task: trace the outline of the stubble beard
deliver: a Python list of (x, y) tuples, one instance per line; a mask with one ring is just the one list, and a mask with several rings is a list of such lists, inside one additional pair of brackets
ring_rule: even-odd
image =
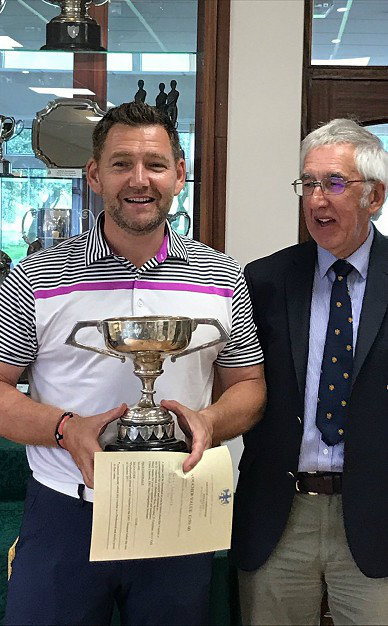
[(118, 227), (127, 233), (133, 235), (141, 235), (150, 233), (157, 229), (165, 221), (171, 205), (172, 200), (168, 208), (165, 206), (161, 207), (158, 204), (155, 211), (148, 221), (132, 219), (128, 216), (126, 216), (121, 203), (117, 198), (114, 202), (110, 201), (103, 194), (104, 206), (106, 211)]

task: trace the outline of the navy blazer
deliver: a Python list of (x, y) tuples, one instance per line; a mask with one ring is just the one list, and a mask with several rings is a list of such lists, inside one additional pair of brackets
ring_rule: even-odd
[[(311, 241), (291, 247), (249, 264), (245, 271), (253, 305), (258, 334), (264, 352), (268, 399), (263, 419), (244, 436), (244, 451), (239, 465), (240, 473), (236, 494), (232, 546), (232, 557), (239, 568), (246, 570), (256, 570), (266, 561), (278, 543), (287, 522), (295, 492), (295, 477), (297, 472), (303, 428), (304, 398), (308, 351), (311, 298), (316, 258), (316, 243)], [(388, 577), (388, 253), (388, 239), (375, 230), (370, 256), (368, 273), (358, 332), (353, 373), (352, 392), (349, 407), (349, 422), (345, 435), (342, 502), (347, 540), (355, 562), (366, 577)]]

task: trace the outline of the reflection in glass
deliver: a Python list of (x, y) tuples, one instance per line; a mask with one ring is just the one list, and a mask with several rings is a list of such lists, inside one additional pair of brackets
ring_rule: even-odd
[(50, 167), (65, 168), (81, 168), (85, 166), (92, 153), (92, 133), (97, 123), (104, 113), (94, 101), (76, 99), (59, 99), (51, 101), (43, 110), (37, 113), (32, 126), (32, 144), (35, 155)]
[(82, 210), (81, 193), (81, 179), (61, 179), (41, 177), (31, 178), (17, 176), (13, 178), (0, 178), (0, 205), (2, 209), (0, 216), (0, 248), (9, 255), (14, 266), (27, 254), (28, 246), (38, 240), (42, 243), (41, 247), (48, 247), (60, 242), (62, 236), (73, 236), (92, 226), (95, 221), (88, 211)]
[(90, 211), (75, 211), (70, 208), (60, 208), (56, 206), (52, 208), (29, 209), (24, 215), (22, 219), (21, 228), (22, 239), (30, 246), (35, 242), (39, 242), (39, 249), (54, 246), (66, 239), (82, 232), (82, 220), (88, 219), (90, 225), (94, 223), (94, 218)]
[(192, 222), (193, 210), (193, 204), (194, 182), (187, 182), (178, 196), (174, 198), (173, 203), (168, 218), (173, 229), (180, 234), (192, 237), (193, 233), (193, 226)]
[(386, 0), (314, 0), (313, 5), (312, 38), (312, 65), (342, 65), (357, 66), (388, 65), (388, 23), (387, 4)]

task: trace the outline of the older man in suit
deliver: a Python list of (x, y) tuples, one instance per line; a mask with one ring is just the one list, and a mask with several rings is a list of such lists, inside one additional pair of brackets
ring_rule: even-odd
[(269, 401), (262, 421), (246, 434), (235, 503), (233, 554), (238, 567), (243, 623), (259, 625), (319, 624), (321, 597), (327, 585), (329, 604), (335, 624), (388, 624), (388, 241), (370, 222), (381, 211), (388, 184), (388, 156), (379, 139), (351, 120), (336, 119), (309, 134), (302, 143), (301, 177), (293, 183), (296, 193), (302, 197), (305, 220), (313, 241), (296, 245), (249, 264), (246, 270), (259, 338), (264, 352)]

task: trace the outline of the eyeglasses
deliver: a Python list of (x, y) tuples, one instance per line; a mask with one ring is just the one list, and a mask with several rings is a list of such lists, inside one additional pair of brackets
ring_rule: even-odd
[(374, 182), (372, 179), (346, 180), (344, 178), (336, 176), (328, 176), (319, 181), (308, 178), (295, 180), (292, 184), (295, 192), (298, 196), (310, 196), (313, 194), (316, 187), (320, 187), (323, 193), (328, 194), (339, 195), (343, 193), (349, 184), (359, 182)]

